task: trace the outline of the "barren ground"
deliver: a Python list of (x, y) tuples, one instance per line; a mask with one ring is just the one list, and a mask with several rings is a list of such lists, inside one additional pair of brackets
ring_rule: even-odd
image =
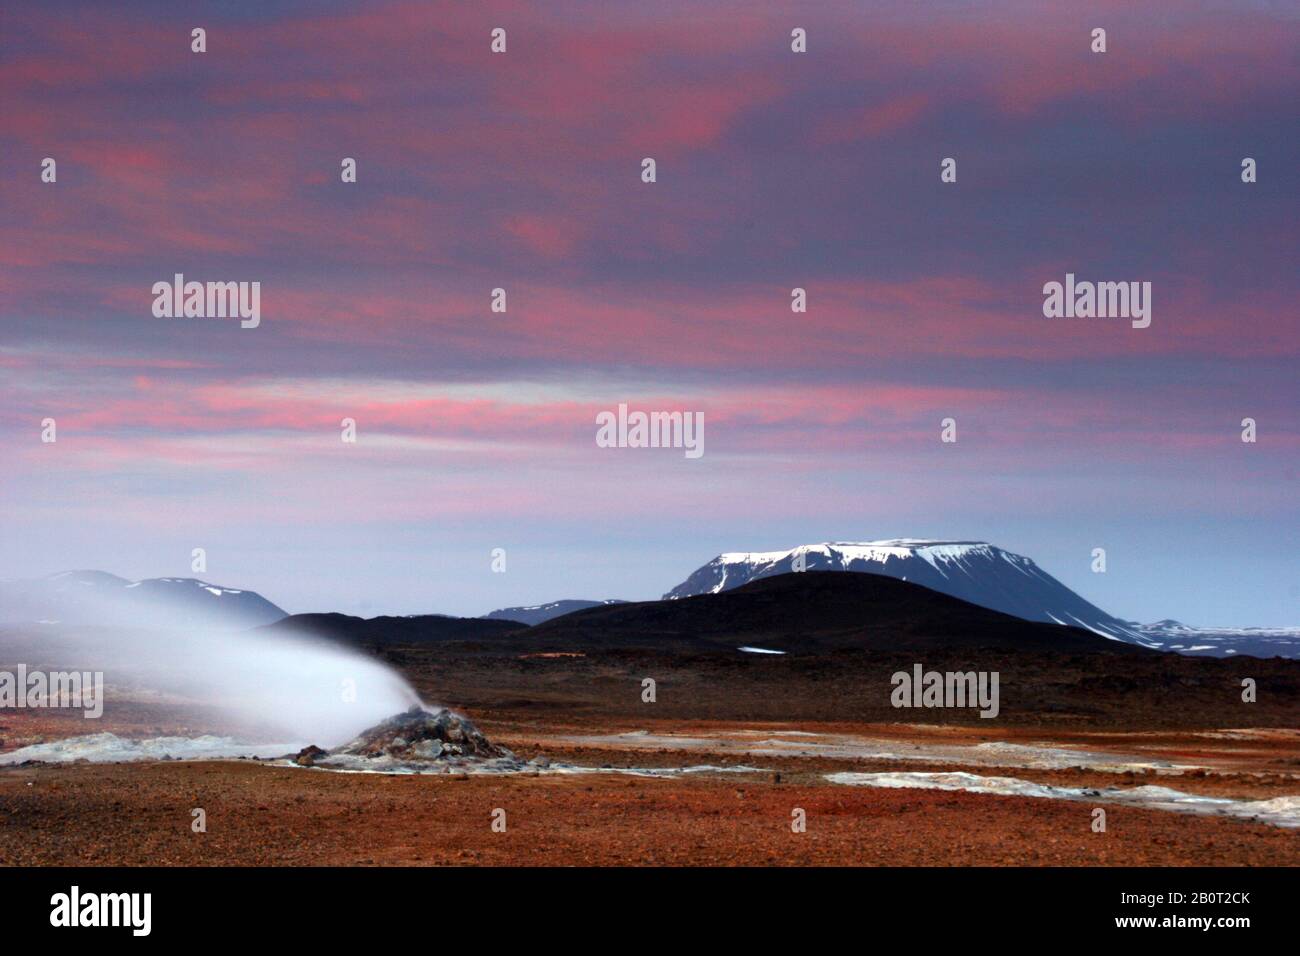
[[(794, 669), (764, 671), (726, 663), (714, 668), (631, 660), (460, 661), (397, 648), (391, 653), (427, 698), (464, 709), (492, 739), (521, 754), (608, 772), (498, 776), (389, 776), (305, 770), (250, 760), (0, 768), (0, 864), (351, 865), (493, 864), (950, 865), (1293, 865), (1300, 861), (1300, 830), (1236, 819), (1111, 804), (912, 789), (893, 790), (832, 785), (823, 775), (837, 771), (965, 771), (1070, 787), (1163, 786), (1208, 796), (1255, 800), (1300, 794), (1300, 737), (1285, 705), (1250, 710), (1233, 699), (1234, 674), (1226, 675), (1222, 707), (1162, 713), (1155, 729), (1139, 726), (1152, 701), (1097, 693), (1090, 713), (1062, 710), (992, 722), (953, 712), (864, 709), (850, 673), (833, 672), (835, 695)], [(0, 718), (1, 750), (77, 734), (110, 731), (131, 737), (230, 731), (211, 715), (138, 700), (111, 706), (99, 722), (45, 711), (6, 711)], [(1077, 765), (1024, 766), (996, 749), (976, 766), (952, 755), (989, 743), (1084, 751)], [(609, 772), (615, 768), (691, 766), (754, 767), (656, 779)], [(1098, 754), (1154, 766), (1115, 773), (1098, 768)], [(640, 701), (642, 672), (661, 676), (656, 704)], [(1093, 805), (1107, 808), (1107, 832), (1091, 832)], [(192, 808), (206, 810), (207, 833), (191, 832)], [(806, 811), (807, 832), (791, 832), (793, 809)], [(495, 808), (506, 810), (506, 833), (490, 828)], [(867, 756), (882, 750), (910, 760)], [(1042, 686), (1062, 679), (1044, 671)]]

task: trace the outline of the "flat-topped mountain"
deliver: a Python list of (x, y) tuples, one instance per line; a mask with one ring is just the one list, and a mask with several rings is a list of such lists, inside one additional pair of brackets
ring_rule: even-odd
[(1157, 642), (1134, 626), (1094, 606), (1037, 566), (1032, 559), (983, 542), (909, 539), (894, 539), (855, 543), (837, 542), (801, 546), (784, 551), (723, 553), (692, 573), (687, 579), (663, 596), (669, 600), (733, 589), (759, 579), (799, 570), (859, 572), (893, 577), (1023, 619), (1084, 628), (1106, 638), (1147, 646), (1157, 646)]

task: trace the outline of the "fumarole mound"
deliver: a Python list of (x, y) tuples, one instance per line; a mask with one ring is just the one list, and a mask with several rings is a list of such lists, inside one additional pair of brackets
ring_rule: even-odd
[(348, 770), (369, 770), (379, 772), (452, 772), (468, 770), (516, 770), (522, 764), (508, 749), (494, 745), (465, 717), (444, 708), (433, 711), (414, 707), (364, 731), (348, 743), (328, 751), (312, 746), (300, 751), (293, 760), (301, 766)]

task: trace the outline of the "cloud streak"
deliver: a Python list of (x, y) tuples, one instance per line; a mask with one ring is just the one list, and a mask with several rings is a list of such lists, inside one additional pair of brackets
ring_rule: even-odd
[[(144, 3), (7, 9), (0, 73), (0, 148), (6, 177), (0, 250), (0, 418), (6, 522), (43, 532), (39, 549), (0, 548), (0, 575), (98, 562), (136, 576), (179, 570), (147, 555), (173, 548), (167, 525), (235, 530), (317, 541), (321, 578), (407, 520), (457, 554), (507, 530), (605, 568), (651, 548), (684, 572), (715, 547), (788, 546), (800, 538), (913, 534), (1020, 535), (1024, 551), (1084, 548), (1077, 525), (1184, 551), (1192, 526), (1170, 538), (1152, 508), (1250, 546), (1295, 516), (1297, 273), (1294, 18), (1267, 4), (1123, 4), (1019, 3), (990, 10), (959, 3), (781, 4), (488, 3), (432, 9), (425, 3), (210, 4), (192, 12)], [(621, 402), (704, 411), (710, 440), (702, 462), (596, 452), (593, 416)], [(192, 279), (261, 281), (263, 324), (251, 332), (214, 319), (152, 319), (150, 286), (179, 272)], [(1153, 283), (1153, 325), (1043, 319), (1041, 286), (1065, 275)], [(1245, 598), (1179, 610), (1149, 598), (1168, 579), (1134, 576), (1093, 597), (1116, 612), (1264, 623), (1288, 606), (1287, 573), (1264, 544), (1259, 567), (1274, 597), (1257, 615)], [(388, 586), (397, 557), (359, 573), (387, 609), (472, 608), (495, 600), (497, 584), (465, 569), (443, 595)], [(511, 578), (539, 601), (582, 588), (554, 569)], [(341, 417), (356, 418), (362, 440), (346, 460), (337, 435)], [(1244, 449), (1237, 436), (1243, 416), (1259, 419), (1262, 442)], [(112, 528), (132, 568), (91, 540)], [(938, 446), (938, 420), (958, 419), (959, 445)], [(210, 52), (189, 53), (189, 28), (203, 21)], [(1110, 52), (1087, 51), (1091, 26), (1108, 28)], [(629, 597), (641, 574), (595, 582)], [(508, 28), (508, 54), (489, 53), (491, 27)], [(37, 441), (45, 417), (59, 420), (57, 448)], [(789, 52), (793, 25), (808, 29), (809, 54)], [(958, 159), (958, 183), (939, 183), (939, 159)], [(273, 574), (248, 552), (231, 573)], [(1239, 162), (1257, 157), (1261, 181), (1241, 184)], [(43, 157), (58, 159), (58, 183), (39, 182)], [(342, 157), (357, 159), (358, 183), (339, 182)], [(644, 156), (658, 160), (658, 183), (639, 182)], [(754, 512), (772, 516), (764, 541), (752, 540)], [(601, 516), (579, 536), (556, 521)], [(792, 288), (807, 289), (808, 312), (790, 312)], [(496, 287), (508, 290), (508, 312), (488, 310)]]

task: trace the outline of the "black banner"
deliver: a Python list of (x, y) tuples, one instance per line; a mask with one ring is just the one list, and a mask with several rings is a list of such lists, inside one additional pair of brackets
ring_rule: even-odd
[(379, 941), (393, 933), (430, 932), (440, 944), (521, 937), (564, 939), (652, 940), (655, 934), (698, 926), (700, 935), (770, 944), (775, 933), (815, 934), (847, 928), (865, 939), (876, 933), (915, 933), (918, 946), (947, 935), (973, 942), (993, 932), (1001, 939), (1050, 940), (1095, 938), (1184, 941), (1193, 935), (1225, 944), (1257, 931), (1276, 933), (1293, 923), (1294, 871), (1282, 869), (641, 869), (333, 868), (277, 869), (206, 868), (186, 869), (54, 868), (0, 871), (0, 889), (6, 930), (20, 938), (33, 934), (80, 943), (103, 940), (189, 942), (265, 940)]

